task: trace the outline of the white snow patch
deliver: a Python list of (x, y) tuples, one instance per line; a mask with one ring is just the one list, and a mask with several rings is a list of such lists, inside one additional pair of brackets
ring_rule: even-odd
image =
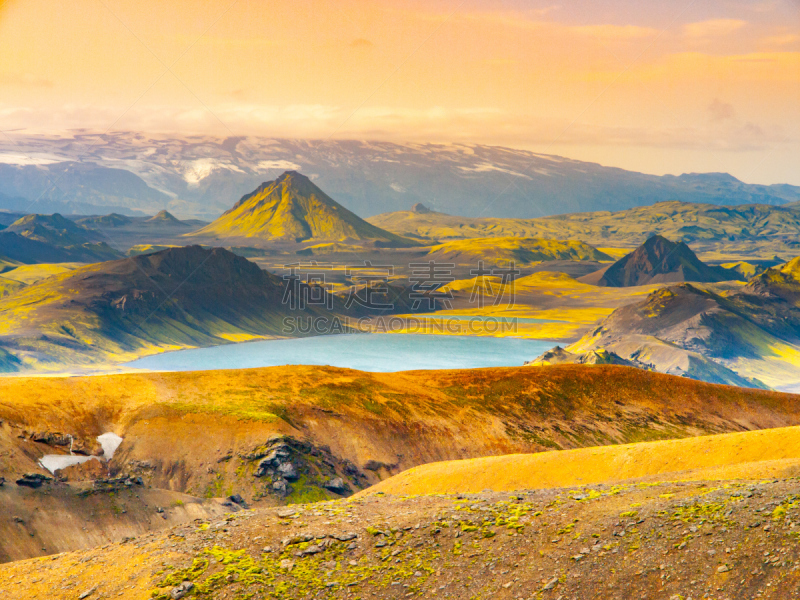
[(86, 462), (98, 458), (91, 456), (69, 455), (45, 455), (39, 460), (39, 464), (44, 468), (54, 474), (58, 470)]
[(29, 165), (44, 165), (62, 162), (67, 159), (60, 159), (52, 156), (30, 155), (15, 153), (2, 153), (0, 156), (0, 163), (18, 165), (22, 166)]
[[(66, 455), (61, 454), (45, 455), (39, 460), (39, 464), (44, 468), (54, 474), (58, 470), (93, 460), (100, 460), (100, 458), (95, 456), (85, 456), (72, 454), (72, 442), (70, 445), (70, 454)], [(124, 439), (110, 431), (101, 435), (96, 438), (103, 448), (103, 460), (108, 461), (112, 459), (114, 454)]]
[(225, 169), (236, 172), (243, 173), (244, 171), (234, 164), (216, 160), (209, 158), (203, 158), (192, 161), (185, 170), (183, 176), (185, 181), (191, 185), (196, 185), (216, 170)]
[(106, 460), (110, 460), (124, 439), (110, 431), (101, 435), (96, 438), (103, 448), (103, 455)]
[(301, 169), (301, 165), (285, 160), (264, 160), (257, 163), (257, 168), (266, 170), (267, 169), (299, 170)]
[(192, 162), (189, 167), (185, 170), (183, 175), (185, 180), (190, 184), (195, 185), (210, 175), (217, 167), (216, 161), (209, 159), (199, 159)]
[(508, 169), (503, 168), (487, 163), (481, 163), (473, 167), (468, 167), (460, 166), (459, 169), (466, 172), (486, 172), (495, 171), (504, 173), (531, 180), (530, 176)]

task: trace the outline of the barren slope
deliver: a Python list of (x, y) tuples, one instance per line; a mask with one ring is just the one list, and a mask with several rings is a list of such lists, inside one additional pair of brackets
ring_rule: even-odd
[[(42, 472), (35, 462), (44, 454), (67, 452), (62, 440), (67, 433), (84, 447), (91, 448), (96, 436), (111, 430), (125, 439), (111, 462), (112, 473), (141, 476), (147, 484), (204, 497), (239, 493), (247, 499), (272, 504), (341, 496), (407, 468), (434, 461), (652, 440), (800, 424), (800, 405), (794, 395), (706, 384), (628, 367), (567, 365), (559, 366), (400, 373), (371, 373), (324, 367), (280, 367), (263, 369), (57, 378), (3, 378), (0, 387), (0, 475), (11, 481), (24, 472)], [(280, 450), (295, 467), (294, 476), (285, 476), (271, 456)], [(325, 486), (338, 477), (346, 487), (334, 491)], [(64, 471), (71, 480), (83, 475)]]
[(519, 598), (597, 600), (704, 598), (794, 598), (800, 593), (797, 562), (800, 558), (796, 526), (800, 516), (794, 479), (764, 482), (665, 483), (640, 486), (586, 486), (570, 489), (409, 497), (381, 496), (300, 506), (291, 513), (273, 509), (240, 512), (221, 520), (199, 521), (93, 550), (0, 565), (0, 587), (15, 600), (123, 597), (127, 600), (179, 598), (181, 589), (190, 591), (189, 597), (222, 599), (400, 598), (515, 600)]
[(531, 454), (520, 454), (425, 464), (405, 471), (366, 490), (363, 494), (382, 492), (398, 495), (409, 494), (476, 493), (485, 489), (500, 491), (565, 487), (600, 483), (611, 484), (633, 479), (666, 480), (786, 477), (800, 475), (800, 427), (789, 427), (679, 439)]

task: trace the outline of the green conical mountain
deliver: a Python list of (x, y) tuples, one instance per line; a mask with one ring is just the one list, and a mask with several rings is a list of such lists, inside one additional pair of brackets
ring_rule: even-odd
[(172, 225), (181, 224), (181, 221), (179, 220), (166, 210), (162, 210), (155, 215), (147, 220), (147, 222), (154, 223), (159, 223), (168, 225)]
[(294, 171), (287, 171), (274, 181), (264, 183), (252, 193), (244, 196), (235, 206), (207, 226), (189, 235), (218, 238), (258, 238), (266, 240), (295, 242), (318, 241), (371, 240), (394, 245), (414, 245), (411, 241), (370, 224), (345, 208), (332, 199), (306, 177)]

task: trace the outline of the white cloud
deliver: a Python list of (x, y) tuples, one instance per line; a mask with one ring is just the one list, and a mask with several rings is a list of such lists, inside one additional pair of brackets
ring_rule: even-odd
[[(460, 109), (433, 107), (426, 109), (387, 107), (365, 107), (353, 115), (350, 107), (316, 105), (225, 107), (213, 107), (214, 115), (204, 110), (181, 110), (162, 107), (133, 109), (110, 131), (145, 131), (150, 133), (258, 136), (299, 139), (351, 139), (420, 142), (486, 143), (515, 147), (581, 146), (655, 147), (680, 149), (751, 150), (793, 140), (788, 129), (760, 122), (760, 130), (745, 124), (748, 116), (742, 115), (737, 119), (732, 107), (721, 100), (706, 107), (710, 116), (719, 120), (706, 129), (708, 121), (671, 127), (651, 125), (615, 127), (584, 122), (542, 118), (483, 107)], [(0, 118), (9, 128), (22, 127), (27, 135), (37, 131), (50, 133), (83, 128), (104, 131), (119, 115), (116, 110), (73, 106), (59, 111), (40, 109), (0, 109)], [(232, 167), (213, 161), (199, 161), (185, 166), (186, 181), (198, 182), (214, 169)], [(289, 160), (265, 161), (262, 168), (289, 169), (309, 168), (291, 156)]]
[(683, 25), (683, 31), (686, 37), (694, 39), (702, 39), (727, 36), (738, 31), (747, 25), (747, 21), (736, 19), (713, 19), (700, 22), (690, 23)]

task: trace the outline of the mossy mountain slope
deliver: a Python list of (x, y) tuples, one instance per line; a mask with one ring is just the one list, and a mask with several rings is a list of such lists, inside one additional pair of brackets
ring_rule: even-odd
[[(169, 249), (142, 256), (90, 265), (40, 281), (0, 300), (0, 346), (21, 360), (21, 368), (59, 368), (121, 361), (143, 354), (167, 349), (213, 345), (235, 340), (281, 335), (283, 317), (291, 313), (290, 306), (282, 303), (285, 281), (260, 269), (256, 264), (223, 249), (204, 249), (196, 246)], [(309, 310), (297, 314), (316, 314)]]
[(422, 214), (412, 211), (404, 211), (382, 214), (367, 219), (373, 224), (400, 235), (429, 240), (449, 240), (482, 237), (531, 237), (557, 239), (579, 239), (599, 247), (618, 245), (635, 248), (642, 243), (642, 239), (656, 234), (707, 248), (729, 248), (743, 256), (753, 256), (753, 249), (763, 249), (762, 254), (791, 252), (800, 245), (797, 239), (800, 232), (800, 206), (793, 204), (782, 206), (751, 204), (736, 206), (723, 206), (675, 201), (667, 201), (620, 211), (603, 211), (574, 213), (531, 219), (497, 218), (470, 218), (435, 212)]
[(546, 261), (560, 260), (583, 261), (610, 261), (611, 257), (591, 246), (579, 241), (508, 237), (509, 238), (476, 238), (452, 241), (434, 246), (430, 249), (428, 257), (437, 261), (461, 264), (469, 263), (477, 266), (479, 261), (483, 261), (487, 264), (506, 263), (514, 262), (521, 265)]
[(267, 241), (297, 242), (321, 241), (370, 240), (396, 245), (414, 245), (410, 241), (368, 223), (333, 200), (308, 178), (294, 171), (287, 171), (277, 179), (263, 184), (253, 192), (244, 196), (227, 212), (207, 226), (189, 235), (217, 238), (255, 238)]
[[(687, 283), (654, 291), (645, 300), (617, 309), (594, 330), (567, 349), (577, 353), (599, 348), (609, 349), (626, 358), (654, 363), (659, 370), (714, 381), (721, 376), (730, 377), (730, 373), (707, 371), (717, 369), (709, 360), (722, 369), (735, 372), (741, 377), (752, 377), (752, 370), (747, 364), (792, 357), (800, 342), (800, 260), (795, 259), (784, 265), (769, 269), (751, 279), (747, 284), (729, 291), (719, 293)], [(784, 383), (785, 373), (773, 370), (772, 375), (767, 369), (760, 375), (769, 386)], [(727, 383), (736, 383), (733, 378)]]

